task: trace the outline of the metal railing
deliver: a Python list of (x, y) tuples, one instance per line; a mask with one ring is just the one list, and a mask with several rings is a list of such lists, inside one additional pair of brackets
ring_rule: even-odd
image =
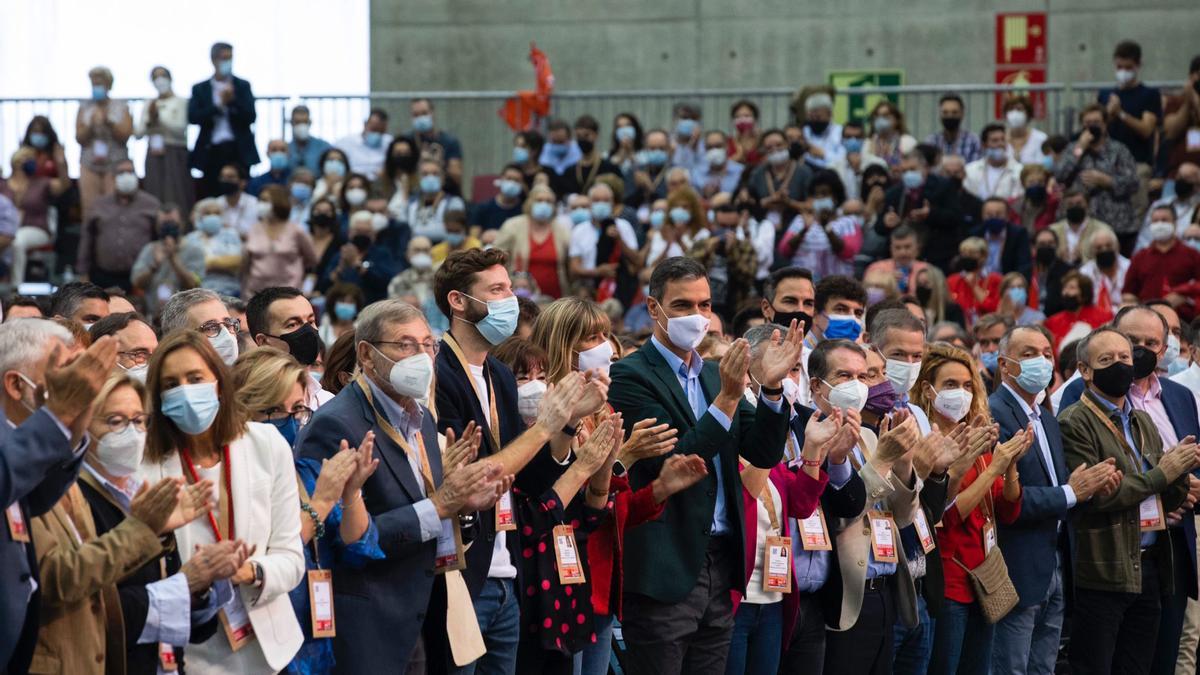
[[(494, 173), (511, 158), (512, 133), (497, 113), (512, 91), (444, 91), (410, 92), (384, 91), (358, 96), (335, 95), (261, 96), (256, 99), (256, 141), (264, 160), (266, 144), (272, 138), (290, 138), (287, 121), (293, 105), (308, 104), (312, 114), (312, 134), (331, 141), (359, 132), (372, 105), (389, 110), (393, 132), (408, 129), (408, 102), (420, 96), (434, 102), (439, 127), (457, 134), (464, 149), (467, 184), (474, 173)], [(996, 95), (1017, 91), (1044, 98), (1046, 114), (1033, 122), (1047, 132), (1070, 134), (1076, 126), (1076, 113), (1084, 104), (1096, 100), (1098, 90), (1113, 86), (1108, 81), (1012, 86), (989, 84), (910, 85), (845, 89), (838, 92), (838, 99), (854, 100), (856, 110), (867, 110), (883, 96), (894, 100), (905, 114), (909, 132), (919, 140), (940, 128), (938, 100), (944, 93), (955, 92), (965, 99), (967, 126), (976, 131), (995, 117)], [(624, 112), (635, 114), (646, 128), (670, 125), (673, 105), (684, 100), (700, 107), (705, 128), (728, 128), (730, 108), (735, 101), (748, 98), (760, 108), (762, 129), (792, 123), (791, 103), (795, 88), (759, 88), (734, 90), (633, 90), (557, 92), (552, 99), (552, 114), (570, 120), (586, 112), (600, 120), (604, 137), (599, 147), (606, 151), (614, 115)], [(0, 157), (6, 166), (22, 137), (29, 119), (36, 114), (47, 115), (66, 147), (70, 175), (78, 175), (79, 147), (74, 140), (75, 119), (80, 103), (78, 99), (44, 98), (0, 98)], [(128, 148), (140, 172), (146, 152), (146, 139), (131, 139)], [(1147, 83), (1168, 92), (1184, 85), (1181, 81)], [(129, 99), (130, 113), (137, 119), (145, 102)], [(189, 144), (194, 143), (198, 130), (194, 125), (189, 129)], [(260, 164), (251, 173), (266, 170)]]

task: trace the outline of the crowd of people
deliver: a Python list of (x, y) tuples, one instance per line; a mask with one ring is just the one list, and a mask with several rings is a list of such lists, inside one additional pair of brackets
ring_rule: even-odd
[[(232, 46), (212, 46), (213, 77), (177, 98), (166, 67), (150, 73), (158, 94), (135, 125), (123, 103), (108, 99), (113, 73), (97, 67), (75, 131), (84, 151), (79, 180), (68, 178), (61, 145), (45, 117), (34, 118), (0, 193), (0, 247), (11, 253), (8, 280), (22, 283), (30, 252), (49, 243), (77, 197), (83, 213), (74, 273), (48, 297), (8, 296), (0, 325), (0, 491), (8, 526), (0, 529), (0, 662), (9, 673), (541, 673), (916, 674), (1054, 673), (1060, 659), (1075, 673), (1195, 673), (1200, 638), (1195, 507), (1200, 488), (1200, 55), (1191, 61), (1186, 90), (1166, 98), (1140, 82), (1141, 48), (1124, 41), (1113, 52), (1116, 85), (1080, 112), (1077, 138), (1049, 136), (1034, 127), (1032, 102), (1018, 95), (978, 135), (968, 130), (962, 98), (948, 93), (939, 104), (943, 130), (918, 143), (895, 104), (881, 100), (866, 121), (833, 122), (834, 90), (808, 87), (794, 99), (795, 125), (763, 130), (753, 101), (732, 105), (729, 131), (703, 125), (698, 107), (679, 103), (667, 129), (617, 115), (604, 153), (601, 122), (588, 115), (520, 133), (486, 200), (463, 200), (463, 148), (424, 98), (411, 102), (411, 132), (390, 136), (387, 112), (373, 109), (360, 134), (331, 143), (310, 135), (310, 111), (293, 109), (290, 139), (271, 140), (265, 170), (255, 175), (253, 91), (233, 73)], [(145, 176), (137, 177), (124, 146), (132, 133), (150, 136)], [(189, 150), (187, 124), (202, 128)]]

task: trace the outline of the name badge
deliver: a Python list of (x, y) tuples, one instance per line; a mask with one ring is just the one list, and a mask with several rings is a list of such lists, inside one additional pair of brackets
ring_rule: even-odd
[(872, 551), (877, 562), (890, 563), (899, 563), (896, 545), (896, 525), (891, 512), (871, 510), (868, 515), (871, 533)]
[(1140, 531), (1145, 532), (1163, 530), (1166, 528), (1163, 506), (1159, 495), (1155, 494), (1143, 500), (1139, 506), (1139, 511)]
[(165, 149), (165, 144), (164, 137), (160, 134), (151, 134), (148, 138), (148, 146), (151, 153), (156, 154), (163, 154)]
[(331, 571), (327, 569), (315, 569), (308, 572), (308, 580), (312, 625), (312, 634), (314, 638), (329, 638), (335, 636), (335, 628), (334, 611), (332, 595), (332, 578)]
[(465, 566), (464, 553), (461, 536), (461, 532), (456, 518), (441, 520), (442, 530), (437, 540), (435, 559), (435, 572), (439, 574), (455, 570), (462, 570)]
[(254, 630), (239, 591), (235, 587), (232, 599), (222, 607), (219, 613), (220, 621), (231, 646), (232, 651), (237, 652), (254, 638)]
[(173, 646), (164, 642), (160, 642), (158, 651), (160, 662), (160, 669), (165, 672), (176, 672), (178, 669), (178, 664)]
[(923, 509), (919, 508), (915, 511), (914, 524), (917, 533), (924, 552), (927, 555), (933, 551), (936, 547), (936, 541), (930, 529)]
[(102, 140), (94, 140), (92, 148), (94, 159), (101, 160), (107, 159), (108, 155), (109, 147), (107, 142)]
[(585, 583), (585, 577), (580, 560), (572, 527), (568, 525), (560, 525), (553, 528), (552, 533), (560, 583), (564, 585)]
[(512, 493), (509, 491), (502, 495), (496, 504), (495, 509), (495, 531), (516, 531), (515, 517), (513, 510)]
[(791, 593), (791, 537), (768, 536), (765, 542), (764, 559), (763, 592), (772, 592)]
[(802, 550), (809, 551), (832, 550), (831, 542), (822, 508), (818, 507), (809, 517), (799, 521)]
[(1186, 136), (1187, 152), (1195, 152), (1200, 151), (1200, 128), (1192, 128), (1187, 130)]
[(11, 539), (16, 542), (20, 542), (29, 543), (31, 540), (28, 525), (21, 510), (19, 502), (14, 502), (5, 511)]
[(984, 523), (982, 530), (985, 556), (989, 554), (998, 545), (996, 529), (994, 523), (989, 520)]

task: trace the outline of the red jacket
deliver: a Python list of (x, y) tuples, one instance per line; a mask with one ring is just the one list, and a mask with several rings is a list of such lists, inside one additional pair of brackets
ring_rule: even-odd
[(1085, 305), (1075, 312), (1061, 311), (1048, 317), (1044, 322), (1045, 328), (1050, 331), (1054, 339), (1053, 349), (1057, 353), (1062, 340), (1077, 322), (1084, 322), (1093, 328), (1097, 328), (1112, 319), (1113, 315), (1112, 311), (1104, 309), (1096, 305)]
[(954, 302), (959, 305), (963, 313), (969, 328), (979, 316), (997, 311), (1000, 299), (999, 289), (1002, 278), (1000, 274), (992, 272), (983, 278), (978, 278), (977, 283), (982, 280), (982, 287), (986, 288), (987, 296), (981, 301), (977, 301), (970, 282), (966, 278), (964, 274), (955, 272), (947, 280), (947, 286)]
[(587, 542), (588, 558), (591, 576), (593, 610), (597, 617), (613, 614), (620, 620), (623, 588), (623, 572), (620, 562), (623, 558), (623, 542), (625, 529), (656, 519), (662, 514), (665, 505), (656, 503), (653, 496), (652, 486), (648, 485), (635, 492), (631, 490), (627, 478), (612, 476), (609, 487), (614, 493), (612, 517), (605, 520), (603, 524), (589, 535)]
[[(1023, 491), (1013, 503), (1003, 498), (1004, 479), (1000, 477), (995, 479), (990, 491), (990, 500), (987, 494), (965, 518), (960, 517), (957, 507), (953, 506), (946, 511), (940, 524), (937, 528), (937, 545), (943, 562), (945, 598), (968, 605), (974, 601), (973, 590), (966, 571), (952, 560), (956, 559), (969, 569), (973, 569), (982, 564), (985, 556), (982, 529), (986, 519), (983, 511), (989, 503), (994, 504), (995, 512), (993, 519), (1009, 526), (1016, 521), (1020, 513)], [(986, 453), (963, 476), (959, 489), (960, 493), (973, 483), (979, 475), (980, 462), (985, 466), (991, 463), (992, 453)]]
[[(820, 497), (828, 482), (828, 476), (822, 469), (817, 480), (802, 471), (792, 471), (783, 463), (779, 463), (770, 471), (769, 478), (782, 498), (780, 509), (782, 513), (780, 537), (790, 536), (789, 518), (804, 519), (811, 515), (819, 505)], [(742, 495), (744, 504), (746, 576), (743, 586), (748, 583), (755, 567), (757, 539), (757, 496), (751, 494), (743, 487)], [(785, 652), (798, 616), (799, 608), (798, 594), (795, 590), (797, 583), (793, 566), (791, 571), (793, 592), (784, 595), (784, 621), (783, 644)], [(735, 588), (731, 593), (735, 614), (743, 596), (743, 591)]]

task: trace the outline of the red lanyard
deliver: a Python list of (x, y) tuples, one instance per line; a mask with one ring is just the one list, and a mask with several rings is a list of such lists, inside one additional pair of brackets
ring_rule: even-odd
[[(223, 460), (222, 470), (224, 491), (226, 498), (226, 511), (228, 518), (228, 532), (231, 539), (234, 535), (234, 518), (231, 488), (231, 476), (229, 456), (229, 446), (225, 445), (222, 450)], [(199, 482), (200, 478), (187, 450), (180, 449), (180, 455), (193, 483)], [(222, 538), (214, 511), (216, 509), (208, 511), (207, 516), (215, 538), (216, 542), (221, 542)]]

